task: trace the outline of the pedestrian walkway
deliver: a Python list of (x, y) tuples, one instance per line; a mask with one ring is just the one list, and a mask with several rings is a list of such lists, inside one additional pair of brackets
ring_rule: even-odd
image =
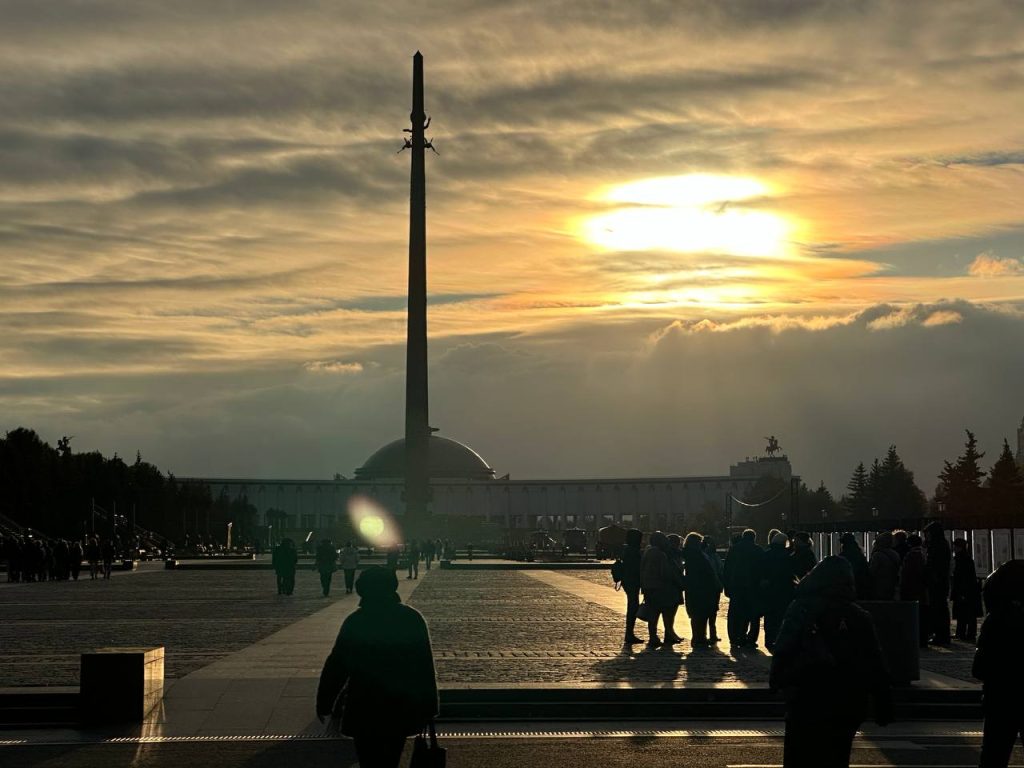
[[(220, 660), (210, 664), (170, 684), (161, 706), (154, 710), (143, 729), (143, 735), (166, 737), (303, 734), (319, 733), (324, 729), (316, 719), (314, 710), (316, 689), (322, 667), (343, 621), (358, 607), (359, 597), (340, 595), (328, 607)], [(418, 580), (399, 579), (399, 594), (405, 602), (424, 578)]]

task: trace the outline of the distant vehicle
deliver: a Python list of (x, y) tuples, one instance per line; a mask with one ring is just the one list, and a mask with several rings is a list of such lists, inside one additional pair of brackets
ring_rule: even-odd
[(572, 553), (586, 555), (588, 550), (587, 547), (587, 532), (579, 528), (566, 529), (563, 533), (563, 551), (566, 555)]
[(619, 552), (626, 542), (626, 529), (616, 524), (614, 524), (598, 529), (596, 551), (596, 555), (598, 559), (608, 559), (617, 557)]

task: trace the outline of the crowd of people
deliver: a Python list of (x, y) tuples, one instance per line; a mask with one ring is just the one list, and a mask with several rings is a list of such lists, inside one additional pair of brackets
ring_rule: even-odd
[[(729, 599), (727, 615), (728, 640), (734, 649), (757, 649), (763, 623), (765, 647), (772, 652), (788, 607), (795, 598), (797, 587), (819, 562), (809, 533), (771, 530), (765, 548), (759, 545), (756, 532), (749, 529), (734, 537), (723, 562), (712, 539), (693, 532), (684, 538), (655, 531), (644, 548), (642, 531), (632, 529), (612, 570), (613, 579), (622, 586), (627, 598), (626, 644), (645, 642), (635, 632), (637, 617), (648, 624), (647, 646), (673, 645), (680, 642), (674, 623), (679, 607), (684, 605), (692, 627), (693, 646), (707, 646), (718, 641), (715, 626), (723, 592)], [(950, 546), (940, 522), (932, 522), (924, 529), (924, 536), (899, 530), (877, 534), (868, 557), (862, 550), (856, 536), (848, 533), (841, 536), (838, 556), (848, 563), (853, 574), (855, 600), (913, 600), (920, 604), (920, 644), (950, 644), (950, 601), (958, 639), (975, 642), (978, 619), (982, 612), (980, 585), (966, 540), (956, 538)]]
[(120, 558), (123, 547), (117, 538), (94, 536), (87, 537), (83, 540), (68, 540), (64, 539), (48, 540), (34, 536), (22, 535), (0, 535), (0, 559), (7, 564), (7, 578), (9, 582), (78, 581), (83, 569), (87, 570), (91, 579), (109, 579), (115, 562)]

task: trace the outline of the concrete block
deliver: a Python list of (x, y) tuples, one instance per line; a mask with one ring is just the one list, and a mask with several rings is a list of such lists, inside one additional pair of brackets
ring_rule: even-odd
[(98, 648), (81, 656), (81, 671), (80, 706), (83, 721), (91, 723), (114, 723), (141, 722), (162, 699), (164, 691), (164, 648), (125, 647)]

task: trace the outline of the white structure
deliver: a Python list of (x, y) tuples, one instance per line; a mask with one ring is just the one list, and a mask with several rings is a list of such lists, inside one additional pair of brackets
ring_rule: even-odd
[[(452, 519), (474, 517), (503, 529), (550, 530), (579, 527), (591, 530), (613, 522), (641, 525), (647, 529), (680, 530), (709, 503), (727, 510), (730, 496), (742, 499), (761, 476), (767, 475), (788, 482), (792, 479), (792, 468), (787, 458), (748, 459), (730, 467), (729, 475), (686, 477), (650, 477), (522, 480), (494, 479), (494, 471), (471, 449), (447, 438), (430, 437), (431, 516)], [(262, 520), (268, 509), (280, 510), (287, 516), (285, 528), (292, 531), (327, 531), (347, 521), (351, 504), (359, 498), (369, 498), (400, 520), (403, 514), (404, 441), (400, 440), (381, 448), (356, 473), (356, 479), (318, 480), (231, 478), (188, 478), (208, 484), (214, 497), (245, 498), (257, 508)]]

